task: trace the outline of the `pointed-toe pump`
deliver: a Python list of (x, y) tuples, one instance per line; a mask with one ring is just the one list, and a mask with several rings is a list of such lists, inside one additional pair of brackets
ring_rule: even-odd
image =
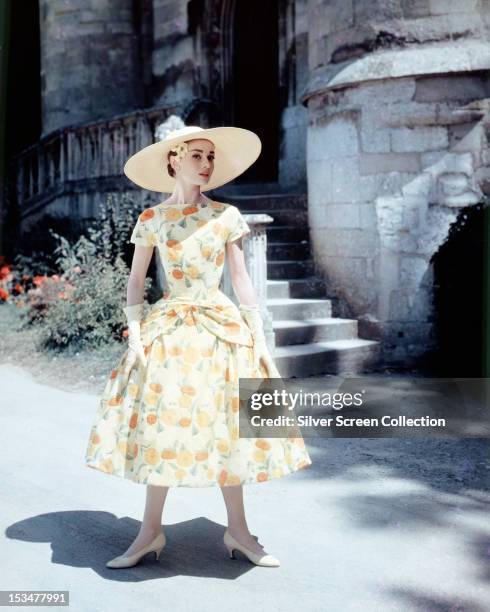
[(250, 561), (259, 566), (270, 567), (279, 567), (280, 563), (278, 559), (269, 554), (263, 555), (257, 554), (240, 544), (227, 530), (225, 532), (223, 540), (229, 554), (230, 558), (235, 558), (234, 553), (234, 549), (241, 551)]
[(143, 556), (151, 552), (156, 552), (156, 560), (158, 560), (161, 552), (167, 542), (164, 534), (160, 533), (153, 541), (136, 553), (129, 556), (118, 556), (106, 563), (106, 567), (111, 568), (126, 568), (131, 567), (137, 564)]

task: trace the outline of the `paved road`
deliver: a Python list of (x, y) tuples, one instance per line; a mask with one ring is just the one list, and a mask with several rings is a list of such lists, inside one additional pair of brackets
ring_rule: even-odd
[(280, 569), (255, 567), (244, 559), (229, 560), (221, 540), (227, 516), (219, 489), (173, 489), (169, 494), (162, 521), (169, 542), (158, 564), (150, 557), (139, 566), (126, 570), (106, 570), (104, 563), (127, 547), (137, 532), (144, 505), (145, 486), (90, 470), (82, 462), (98, 396), (67, 392), (37, 383), (27, 372), (10, 364), (0, 365), (2, 397), (1, 421), (3, 460), (0, 466), (2, 493), (1, 589), (70, 590), (71, 610), (88, 612), (143, 609), (209, 612), (237, 610), (365, 612), (396, 611), (481, 611), (490, 609), (489, 567), (490, 555), (489, 486), (490, 460), (488, 439), (307, 439), (313, 466), (283, 479), (244, 488), (250, 528), (268, 550), (282, 560)]

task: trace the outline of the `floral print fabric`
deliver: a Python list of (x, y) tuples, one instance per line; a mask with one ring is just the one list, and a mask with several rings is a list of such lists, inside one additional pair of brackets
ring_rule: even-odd
[(238, 425), (239, 395), (239, 377), (281, 377), (276, 368), (271, 372), (253, 369), (253, 338), (236, 305), (219, 289), (225, 256), (225, 245), (251, 231), (236, 206), (215, 202), (193, 206), (157, 205), (142, 212), (137, 221), (130, 240), (134, 244), (158, 248), (165, 271), (168, 289), (162, 298), (149, 307), (141, 323), (141, 334), (148, 365), (144, 368), (139, 362), (125, 375), (126, 350), (108, 376), (90, 433), (85, 458), (86, 466), (143, 484), (196, 487), (233, 485), (262, 482), (283, 476), (310, 465), (311, 461), (301, 436), (286, 438), (240, 438)]

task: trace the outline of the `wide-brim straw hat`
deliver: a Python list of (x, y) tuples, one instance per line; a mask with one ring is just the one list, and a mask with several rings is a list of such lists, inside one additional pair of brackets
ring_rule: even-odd
[(142, 149), (130, 157), (125, 164), (124, 172), (127, 177), (139, 186), (149, 190), (168, 193), (172, 193), (175, 185), (175, 178), (169, 175), (167, 169), (169, 151), (179, 143), (195, 139), (207, 139), (213, 142), (215, 153), (214, 170), (207, 184), (201, 186), (201, 191), (206, 191), (224, 185), (241, 174), (254, 163), (260, 154), (262, 146), (261, 141), (257, 134), (249, 130), (236, 127), (218, 127), (205, 129), (198, 126), (186, 126), (171, 132), (162, 140)]

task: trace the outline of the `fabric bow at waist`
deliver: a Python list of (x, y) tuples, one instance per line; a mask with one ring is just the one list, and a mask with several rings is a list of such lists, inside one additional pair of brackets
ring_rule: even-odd
[(232, 302), (228, 305), (209, 301), (197, 300), (190, 297), (176, 297), (169, 299), (162, 299), (151, 305), (148, 313), (141, 323), (141, 337), (144, 346), (148, 346), (158, 335), (171, 333), (181, 326), (196, 327), (202, 326), (215, 335), (226, 341), (247, 346), (253, 346), (253, 338), (249, 327), (242, 318), (238, 309)]

